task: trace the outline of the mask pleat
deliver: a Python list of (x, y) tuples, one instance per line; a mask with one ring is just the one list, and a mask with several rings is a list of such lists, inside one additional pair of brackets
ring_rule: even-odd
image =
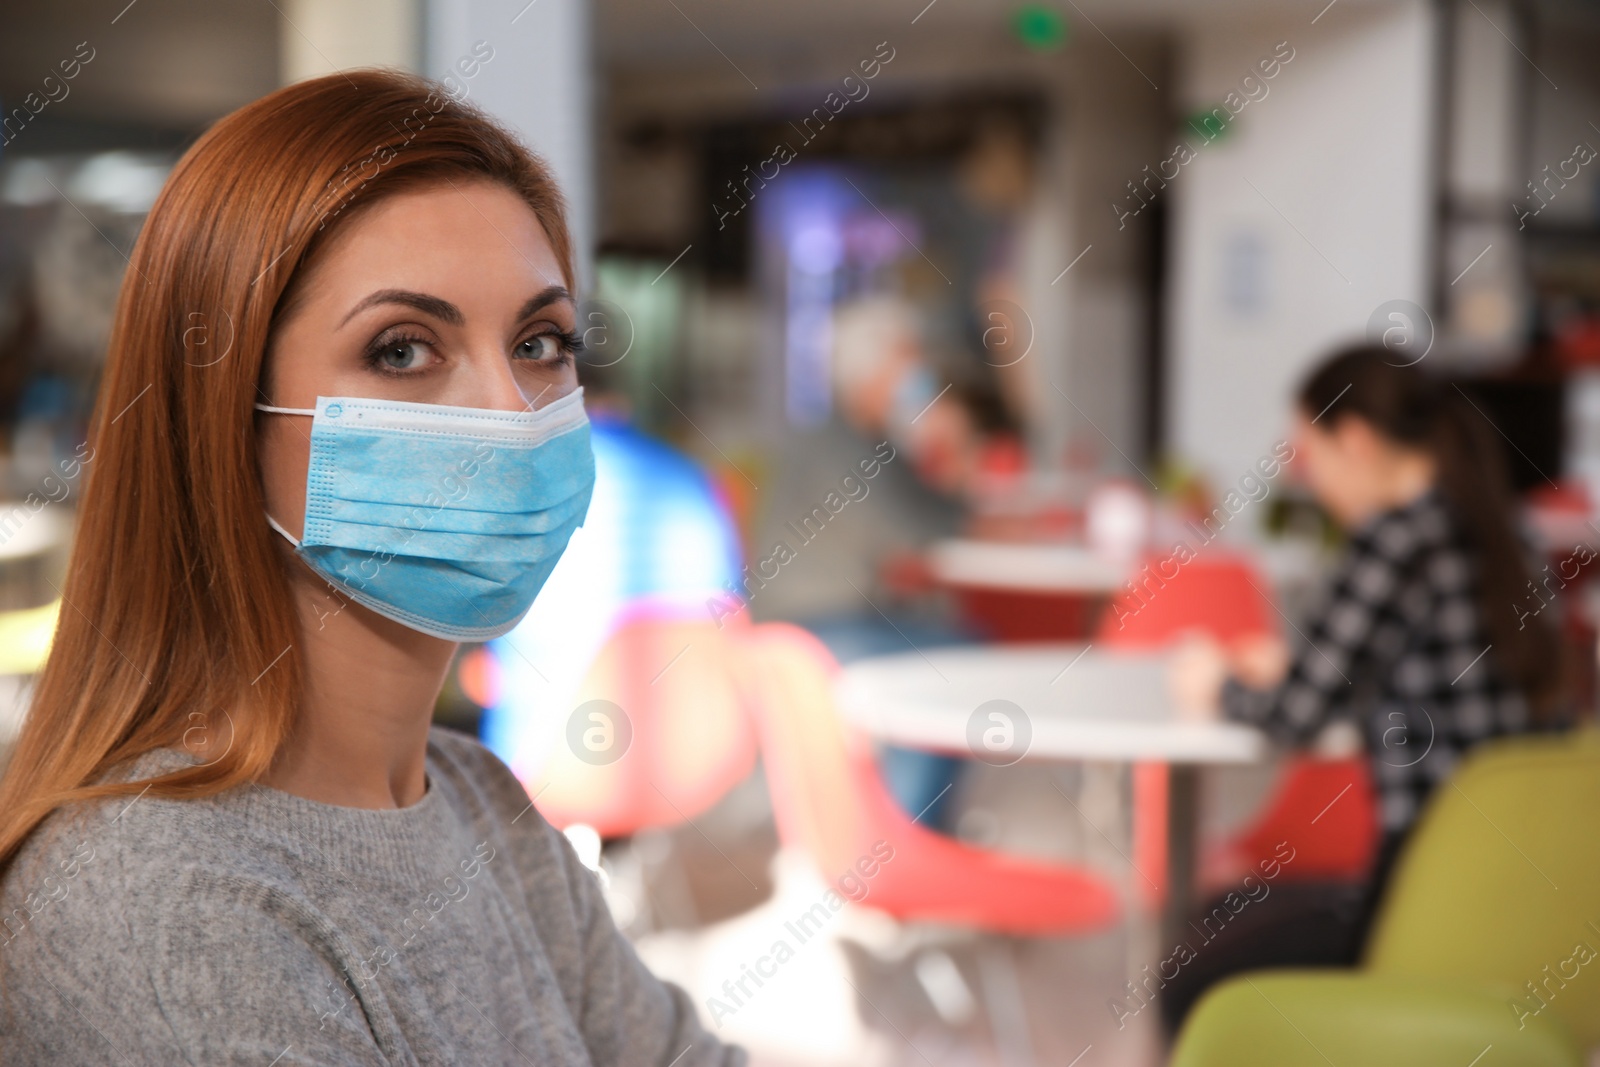
[(484, 639), (508, 632), (527, 611), (588, 511), (594, 485), (594, 459), (581, 402), (570, 396), (532, 413), (511, 413), (343, 398), (319, 398), (313, 430), (304, 532), (297, 551), (308, 564), (374, 610), (421, 631), (450, 639)]

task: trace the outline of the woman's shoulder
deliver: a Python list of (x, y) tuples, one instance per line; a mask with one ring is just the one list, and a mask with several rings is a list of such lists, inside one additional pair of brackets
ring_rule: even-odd
[[(149, 975), (185, 965), (180, 947), (184, 931), (230, 924), (239, 937), (248, 937), (249, 915), (278, 916), (301, 926), (314, 919), (303, 908), (291, 919), (280, 905), (289, 895), (290, 871), (236, 829), (227, 805), (218, 798), (163, 798), (146, 789), (125, 795), (97, 798), (56, 809), (38, 825), (0, 877), (0, 969), (7, 977), (44, 976), (65, 989), (116, 989), (131, 997)], [(137, 783), (194, 762), (181, 752), (159, 750), (137, 757), (111, 777)]]
[[(592, 873), (583, 867), (563, 833), (546, 820), (513, 770), (482, 742), (455, 730), (434, 726), (429, 734), (429, 769), (441, 778), (442, 798), (473, 826), (474, 839), (481, 838), (497, 854), (505, 852), (524, 896), (542, 910), (540, 926), (555, 929), (577, 922), (586, 926), (599, 902)], [(549, 921), (559, 919), (552, 928)]]
[(478, 739), (452, 728), (435, 726), (429, 730), (427, 759), (429, 774), (446, 778), (453, 803), (470, 808), (466, 814), (492, 819), (517, 819), (520, 826), (524, 812), (532, 818), (531, 803), (524, 787), (510, 767), (496, 754)]
[[(565, 882), (572, 877), (562, 836), (538, 813), (513, 771), (481, 742), (455, 730), (431, 728), (425, 758), (436, 796), (399, 822), (353, 809), (323, 809), (268, 790), (243, 787), (207, 797), (171, 799), (144, 790), (59, 808), (44, 820), (0, 876), (0, 946), (26, 928), (80, 928), (84, 937), (140, 914), (152, 922), (163, 903), (182, 899), (190, 906), (273, 910), (296, 927), (318, 924), (305, 879), (338, 874), (337, 868), (362, 869), (398, 850), (421, 854), (454, 833), (449, 826), (460, 825), (486, 844), (479, 854), (508, 850), (524, 879)], [(195, 762), (186, 752), (158, 749), (129, 762), (115, 777), (137, 783)], [(351, 840), (364, 830), (393, 837), (367, 843)]]
[(94, 811), (56, 812), (36, 829), (0, 877), (0, 956), (13, 958), (30, 933), (36, 941), (46, 931), (72, 930), (97, 914), (92, 904), (85, 906), (85, 900), (105, 899), (108, 889), (109, 835), (100, 833), (103, 824)]
[[(267, 1062), (284, 1050), (283, 1020), (338, 977), (340, 931), (296, 884), (292, 853), (275, 850), (224, 795), (170, 800), (140, 791), (59, 808), (39, 825), (0, 879), (0, 1045), (22, 1062), (100, 1062), (109, 1043), (129, 1062)], [(296, 1048), (319, 1043), (304, 1062), (351, 1062), (372, 1043), (361, 1027), (345, 1023), (328, 1030), (296, 1026)], [(121, 772), (136, 783), (183, 765), (183, 752), (141, 755)], [(229, 1005), (229, 1025), (224, 1035), (213, 1026), (217, 1004)]]
[(513, 772), (493, 751), (475, 737), (454, 728), (435, 725), (429, 729), (427, 746), (430, 764), (436, 763), (453, 774), (486, 775), (495, 780), (507, 775), (515, 780)]
[[(41, 880), (55, 871), (75, 880), (110, 854), (122, 853), (151, 859), (167, 851), (161, 847), (165, 839), (186, 833), (183, 825), (202, 823), (213, 817), (208, 805), (164, 799), (145, 790), (124, 795), (101, 797), (57, 808), (44, 818), (22, 846), (0, 881), (0, 893), (9, 894), (33, 876)], [(102, 780), (135, 782), (162, 775), (193, 761), (171, 750), (151, 750), (132, 760)], [(101, 861), (97, 869), (104, 870), (107, 865)]]
[(1358, 555), (1378, 557), (1392, 563), (1401, 563), (1415, 556), (1454, 547), (1460, 536), (1455, 519), (1438, 489), (1431, 489), (1412, 500), (1378, 513), (1351, 534), (1349, 541), (1351, 549)]
[(524, 877), (542, 881), (547, 876), (564, 883), (574, 875), (563, 835), (540, 814), (523, 783), (503, 760), (479, 740), (452, 728), (433, 726), (428, 739), (428, 769), (447, 804), (495, 849), (510, 848)]
[[(9, 943), (20, 929), (45, 923), (65, 929), (79, 923), (92, 926), (126, 918), (132, 909), (144, 910), (205, 871), (219, 875), (267, 869), (259, 849), (227, 828), (232, 818), (227, 806), (216, 797), (173, 799), (153, 794), (148, 790), (84, 801), (55, 810), (39, 824), (0, 877), (0, 904), (4, 917), (0, 943)], [(108, 778), (137, 782), (192, 764), (192, 756), (163, 748), (140, 755)], [(115, 898), (124, 906), (107, 910), (105, 903)]]

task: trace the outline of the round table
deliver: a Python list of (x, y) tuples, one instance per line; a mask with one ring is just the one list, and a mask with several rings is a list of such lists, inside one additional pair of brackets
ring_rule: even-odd
[(1135, 573), (1131, 564), (1113, 561), (1079, 545), (951, 539), (937, 542), (928, 549), (929, 566), (936, 579), (945, 584), (1009, 589), (1035, 593), (1044, 592), (1110, 595)]
[(937, 542), (927, 550), (927, 565), (934, 580), (954, 595), (964, 617), (980, 631), (1003, 642), (1081, 640), (1091, 635), (1106, 602), (1133, 574), (1131, 561), (1113, 561), (1080, 545), (1060, 543), (1012, 542), (954, 539)]
[[(837, 706), (848, 723), (876, 739), (901, 746), (968, 755), (999, 766), (1019, 760), (1165, 762), (1170, 765), (1168, 796), (1168, 882), (1163, 927), (1173, 937), (1187, 923), (1193, 895), (1196, 858), (1196, 772), (1200, 765), (1255, 763), (1265, 755), (1266, 739), (1252, 728), (1228, 722), (1192, 723), (1179, 721), (1166, 689), (1167, 654), (1108, 651), (1081, 643), (940, 648), (858, 660), (843, 669), (836, 685)], [(994, 723), (1006, 728), (992, 733)]]

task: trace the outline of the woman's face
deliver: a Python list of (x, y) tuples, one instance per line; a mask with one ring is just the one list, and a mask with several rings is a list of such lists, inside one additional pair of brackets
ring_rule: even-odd
[[(299, 297), (269, 341), (260, 400), (275, 406), (313, 409), (319, 396), (347, 396), (512, 411), (542, 408), (578, 387), (572, 349), (576, 310), (557, 258), (536, 215), (519, 195), (496, 182), (460, 180), (394, 194), (361, 211), (326, 245), (297, 285)], [(303, 522), (311, 421), (309, 416), (257, 413), (259, 453), (268, 512), (298, 538)]]
[(1336, 421), (1326, 420), (1314, 425), (1302, 410), (1295, 415), (1294, 430), (1295, 462), (1300, 476), (1320, 504), (1341, 525), (1351, 530), (1396, 501), (1396, 467), (1421, 454), (1392, 444), (1363, 418), (1348, 413)]

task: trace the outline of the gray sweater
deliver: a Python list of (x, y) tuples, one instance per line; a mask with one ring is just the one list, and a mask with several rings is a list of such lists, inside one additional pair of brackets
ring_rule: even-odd
[[(743, 1064), (745, 1056), (705, 1033), (685, 993), (652, 977), (611, 921), (596, 878), (536, 810), (509, 769), (480, 743), (435, 727), (427, 744), (427, 793), (408, 809), (376, 810), (327, 805), (255, 784), (202, 800), (119, 799), (54, 813), (30, 839), (0, 884), (0, 1062), (12, 1067), (37, 1064), (362, 1065), (382, 1064), (671, 1065)], [(123, 774), (142, 779), (196, 760), (184, 751), (164, 749), (141, 756)]]

